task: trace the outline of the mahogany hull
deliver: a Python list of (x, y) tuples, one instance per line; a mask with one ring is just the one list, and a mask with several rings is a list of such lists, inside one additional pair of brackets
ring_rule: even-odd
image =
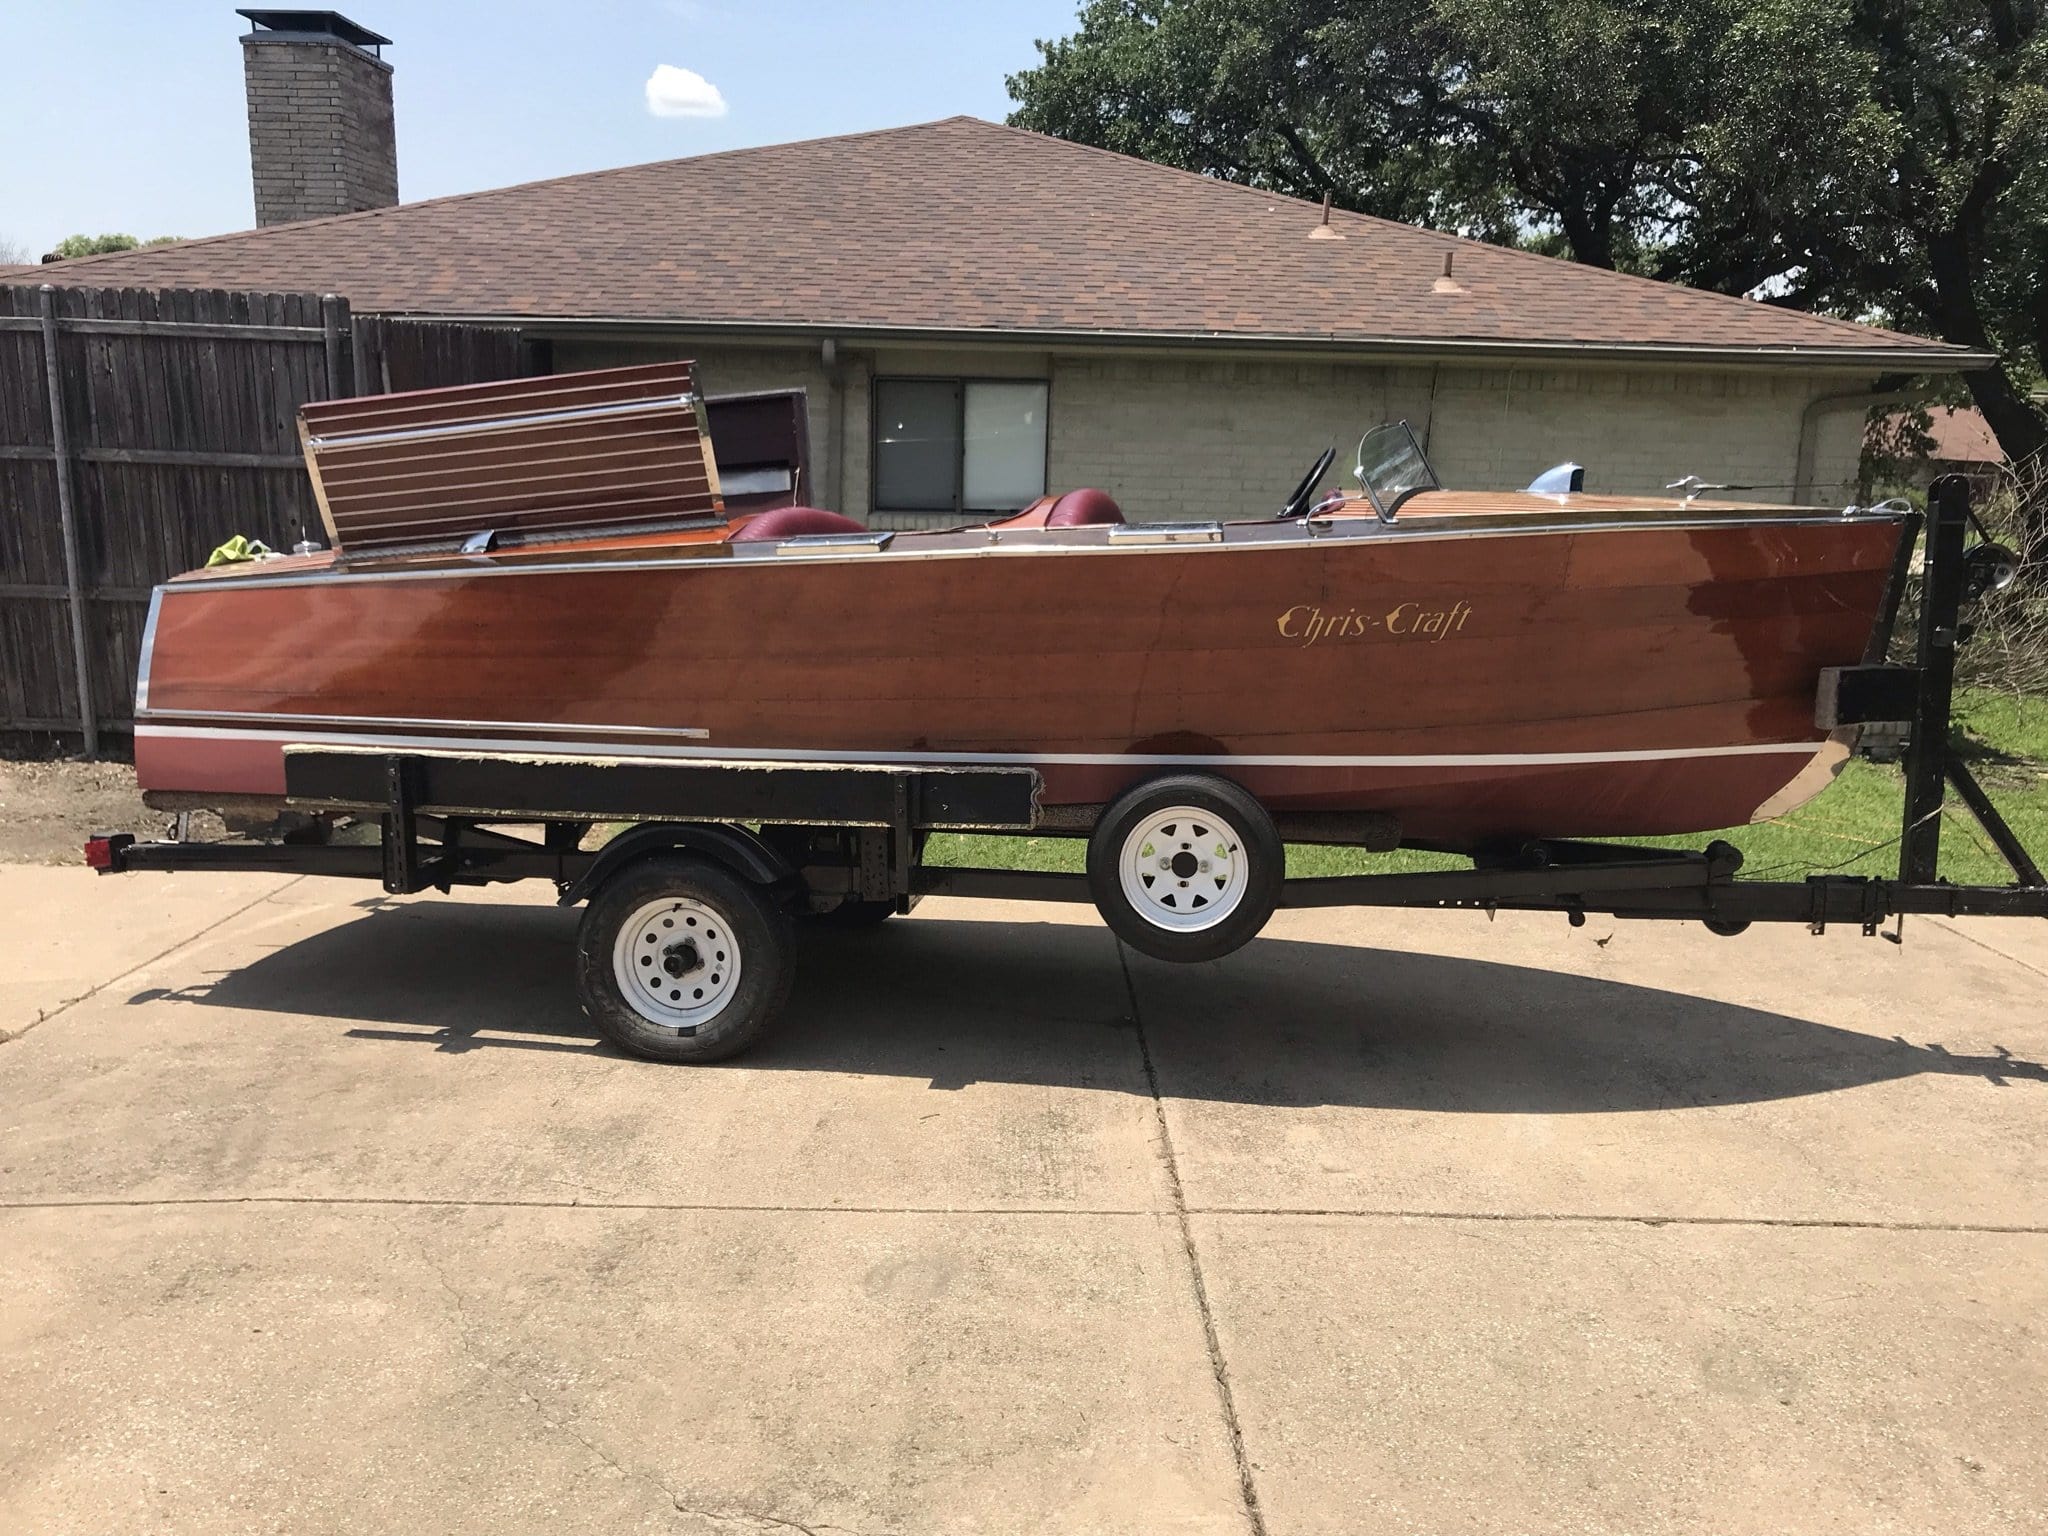
[(1773, 812), (1823, 785), (1842, 754), (1812, 723), (1818, 671), (1862, 658), (1900, 536), (1897, 519), (1715, 516), (1594, 526), (1305, 530), (1233, 525), (1217, 544), (1115, 546), (1100, 528), (993, 545), (985, 535), (903, 536), (886, 550), (816, 556), (689, 548), (590, 559), (478, 560), (372, 573), (322, 568), (179, 580), (159, 590), (148, 641), (136, 742), (143, 787), (224, 796), (282, 795), (284, 746), (319, 739), (577, 755), (864, 761), (1022, 761), (1040, 767), (1047, 804), (1098, 804), (1135, 780), (1182, 765), (1229, 774), (1274, 808), (1391, 812), (1409, 839), (1463, 845), (1501, 836), (1625, 836), (1710, 830)]

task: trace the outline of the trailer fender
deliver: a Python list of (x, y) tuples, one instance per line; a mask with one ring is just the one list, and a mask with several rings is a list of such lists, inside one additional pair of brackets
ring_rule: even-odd
[(563, 890), (559, 903), (570, 906), (591, 896), (624, 867), (648, 855), (680, 849), (701, 854), (757, 885), (775, 885), (795, 876), (791, 865), (756, 836), (738, 827), (698, 824), (648, 824), (631, 829), (605, 844), (585, 871)]

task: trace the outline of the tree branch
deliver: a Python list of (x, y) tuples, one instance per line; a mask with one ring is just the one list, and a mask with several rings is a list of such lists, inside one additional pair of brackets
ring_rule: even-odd
[(1310, 150), (1297, 129), (1291, 124), (1282, 123), (1277, 126), (1276, 131), (1314, 183), (1323, 191), (1334, 191), (1334, 182), (1326, 170)]

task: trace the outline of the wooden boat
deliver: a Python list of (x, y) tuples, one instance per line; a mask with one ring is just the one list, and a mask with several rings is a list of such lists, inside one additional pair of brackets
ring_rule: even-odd
[[(1901, 540), (1901, 514), (1547, 491), (1478, 494), (1441, 490), (1403, 426), (1361, 444), (1359, 493), (1318, 496), (1327, 453), (1277, 515), (1230, 523), (1128, 524), (1102, 491), (1068, 491), (987, 526), (889, 534), (797, 504), (734, 515), (687, 363), (309, 405), (301, 427), (333, 548), (178, 576), (155, 591), (141, 658), (135, 757), (142, 786), (166, 804), (282, 799), (285, 749), (296, 743), (629, 760), (1032, 765), (1042, 776), (1042, 802), (1079, 820), (1139, 780), (1183, 768), (1229, 777), (1275, 812), (1370, 812), (1394, 819), (1401, 840), (1467, 850), (1501, 838), (1683, 834), (1775, 816), (1824, 787), (1851, 745), (1814, 724), (1819, 672), (1863, 660)], [(772, 472), (749, 492), (777, 500)]]

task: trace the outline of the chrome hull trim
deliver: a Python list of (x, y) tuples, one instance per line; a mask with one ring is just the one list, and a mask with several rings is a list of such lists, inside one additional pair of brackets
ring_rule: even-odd
[(691, 406), (691, 395), (677, 395), (525, 413), (509, 412), (479, 419), (412, 428), (375, 429), (307, 436), (307, 449), (372, 446), (479, 435), (542, 426), (668, 411)]
[(639, 737), (669, 737), (694, 740), (708, 739), (710, 732), (704, 728), (621, 725), (590, 725), (558, 722), (502, 721), (414, 717), (385, 717), (315, 714), (285, 714), (230, 711), (153, 711), (137, 706), (138, 725), (161, 721), (258, 722), (318, 727), (379, 726), (407, 729), (557, 733), (571, 735), (627, 735)]
[[(336, 746), (557, 754), (594, 751), (608, 757), (714, 762), (890, 764), (980, 764), (1108, 767), (1297, 768), (1542, 767), (1767, 755), (1812, 756), (1829, 748), (1828, 740), (1568, 753), (1191, 755), (1187, 754), (931, 751), (876, 752), (759, 748), (715, 748), (664, 744), (642, 740), (617, 741), (361, 732), (171, 724), (138, 720), (137, 737), (275, 742), (305, 747)], [(299, 717), (312, 726), (317, 717), (251, 716), (265, 721)], [(453, 722), (487, 730), (490, 722)], [(636, 728), (582, 727), (592, 731)]]
[(134, 710), (138, 719), (147, 714), (151, 667), (161, 605), (166, 588), (159, 586), (152, 590), (144, 626), (141, 636)]

